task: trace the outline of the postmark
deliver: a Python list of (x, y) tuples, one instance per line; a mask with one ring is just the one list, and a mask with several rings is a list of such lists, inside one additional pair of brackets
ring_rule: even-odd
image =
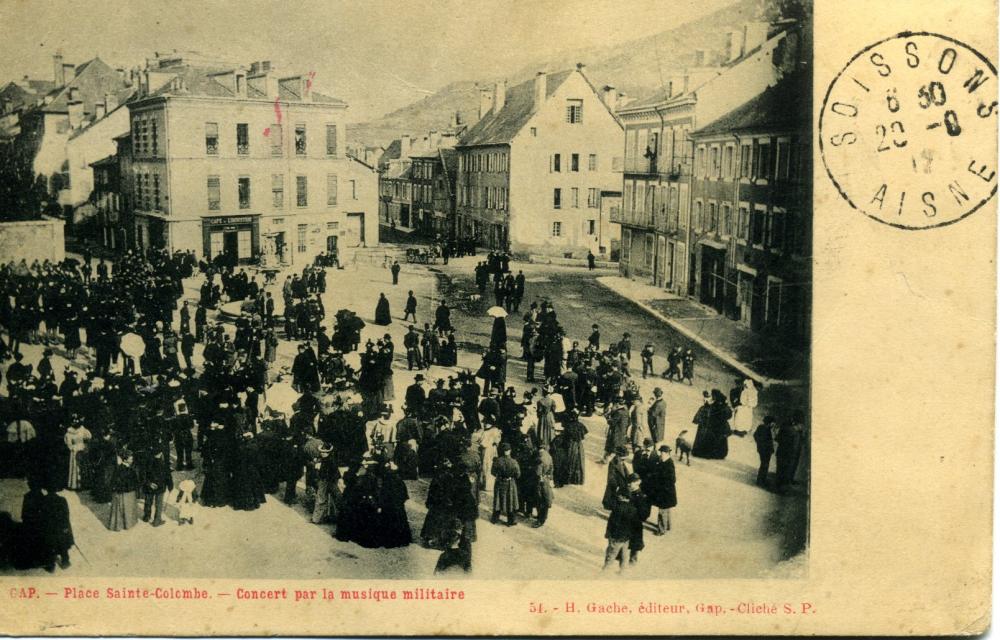
[(831, 83), (824, 97), (819, 124), (820, 153), (828, 174), (841, 196), (854, 208), (875, 220), (897, 228), (915, 230), (949, 225), (971, 215), (994, 197), (997, 189), (997, 73), (994, 64), (976, 50), (955, 39), (930, 32), (904, 32), (872, 44), (852, 57)]

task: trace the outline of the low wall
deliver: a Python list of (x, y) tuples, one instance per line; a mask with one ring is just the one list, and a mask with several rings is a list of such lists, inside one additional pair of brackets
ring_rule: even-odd
[(55, 262), (62, 261), (65, 257), (64, 221), (46, 218), (41, 220), (0, 223), (0, 262), (19, 261), (23, 259), (29, 264), (36, 260), (40, 261), (49, 260)]

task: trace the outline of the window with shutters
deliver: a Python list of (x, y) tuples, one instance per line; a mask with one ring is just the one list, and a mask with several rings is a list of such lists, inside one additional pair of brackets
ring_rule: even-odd
[(306, 155), (307, 149), (306, 128), (306, 124), (299, 124), (295, 126), (295, 151), (296, 155)]
[(570, 170), (573, 172), (579, 172), (579, 154), (575, 153), (571, 155), (571, 163)]
[(571, 200), (573, 208), (579, 208), (579, 189), (574, 186), (571, 190)]
[(766, 209), (763, 207), (759, 207), (752, 213), (751, 222), (751, 236), (750, 240), (752, 245), (759, 248), (763, 248), (766, 230)]
[(566, 105), (566, 122), (572, 124), (581, 124), (582, 120), (583, 100), (579, 99), (568, 99)]
[(220, 210), (221, 206), (221, 199), (220, 176), (208, 176), (207, 181), (207, 190), (208, 210)]
[(786, 217), (784, 209), (775, 208), (771, 213), (770, 220), (768, 227), (768, 234), (767, 245), (774, 253), (782, 253), (785, 249), (786, 240), (785, 235)]
[(205, 124), (205, 135), (206, 155), (218, 155), (219, 143), (218, 124), (213, 122), (209, 122)]
[(597, 208), (599, 205), (599, 190), (596, 188), (588, 188), (588, 199), (587, 204), (588, 208)]
[(284, 204), (283, 174), (272, 174), (272, 204), (274, 208), (279, 209), (283, 208)]
[(747, 206), (740, 206), (738, 215), (737, 226), (737, 237), (738, 241), (744, 244), (749, 241), (749, 210)]
[(561, 154), (556, 153), (552, 155), (551, 162), (551, 166), (550, 170), (553, 172), (561, 172)]
[(557, 209), (561, 208), (561, 189), (556, 187), (553, 191), (553, 208)]
[(296, 205), (299, 207), (304, 207), (308, 205), (307, 182), (307, 176), (296, 176)]
[(249, 155), (249, 140), (248, 123), (238, 123), (236, 126), (236, 146), (238, 155)]
[(721, 206), (722, 214), (722, 223), (721, 233), (725, 236), (730, 236), (732, 233), (732, 209), (731, 204), (725, 203)]
[(597, 154), (589, 154), (588, 163), (588, 171), (595, 171), (598, 169)]
[(336, 156), (338, 152), (338, 146), (337, 125), (333, 124), (326, 124), (326, 154), (329, 156)]
[(750, 144), (741, 144), (740, 163), (740, 178), (750, 178), (752, 175), (752, 156)]
[(307, 224), (299, 224), (297, 227), (297, 251), (301, 253), (305, 252), (307, 247)]
[(238, 200), (240, 209), (246, 209), (250, 208), (251, 195), (250, 190), (250, 178), (246, 176), (238, 177)]
[(335, 174), (327, 174), (327, 202), (328, 206), (333, 206), (337, 205), (338, 189), (338, 176)]
[(150, 154), (156, 156), (158, 153), (158, 137), (157, 124), (155, 120), (150, 122)]
[(703, 228), (703, 204), (701, 200), (696, 200), (694, 210), (694, 226), (695, 230), (700, 232)]
[(709, 216), (708, 221), (708, 230), (710, 233), (714, 233), (718, 232), (718, 208), (716, 202), (709, 202), (708, 207)]
[(271, 155), (274, 157), (279, 157), (283, 155), (283, 128), (281, 124), (274, 124), (270, 126), (269, 134), (271, 149)]
[(790, 144), (786, 141), (779, 141), (776, 145), (776, 179), (785, 181), (790, 178), (790, 173), (789, 169), (790, 163)]

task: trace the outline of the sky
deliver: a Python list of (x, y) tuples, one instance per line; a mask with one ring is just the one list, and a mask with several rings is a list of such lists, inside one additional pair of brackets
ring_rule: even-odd
[(491, 80), (562, 51), (605, 47), (664, 31), (729, 4), (734, 0), (440, 0), (436, 1), (378, 0), (349, 2), (338, 0), (269, 1), (265, 0), (0, 0), (0, 83), (27, 75), (41, 79), (52, 79), (52, 54), (60, 48), (67, 63), (79, 63), (98, 55), (112, 66), (136, 66), (156, 51), (193, 50), (248, 64), (255, 60), (272, 60), (285, 73), (315, 71), (315, 89), (348, 101), (350, 121), (364, 121), (415, 101), (451, 82), (461, 80)]

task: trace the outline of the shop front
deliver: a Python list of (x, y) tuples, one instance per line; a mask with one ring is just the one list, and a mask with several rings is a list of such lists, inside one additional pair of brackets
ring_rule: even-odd
[(208, 217), (202, 219), (203, 246), (204, 254), (208, 260), (214, 260), (221, 255), (225, 255), (231, 264), (245, 264), (251, 262), (260, 252), (260, 222), (259, 215), (242, 215), (240, 216), (230, 216)]

